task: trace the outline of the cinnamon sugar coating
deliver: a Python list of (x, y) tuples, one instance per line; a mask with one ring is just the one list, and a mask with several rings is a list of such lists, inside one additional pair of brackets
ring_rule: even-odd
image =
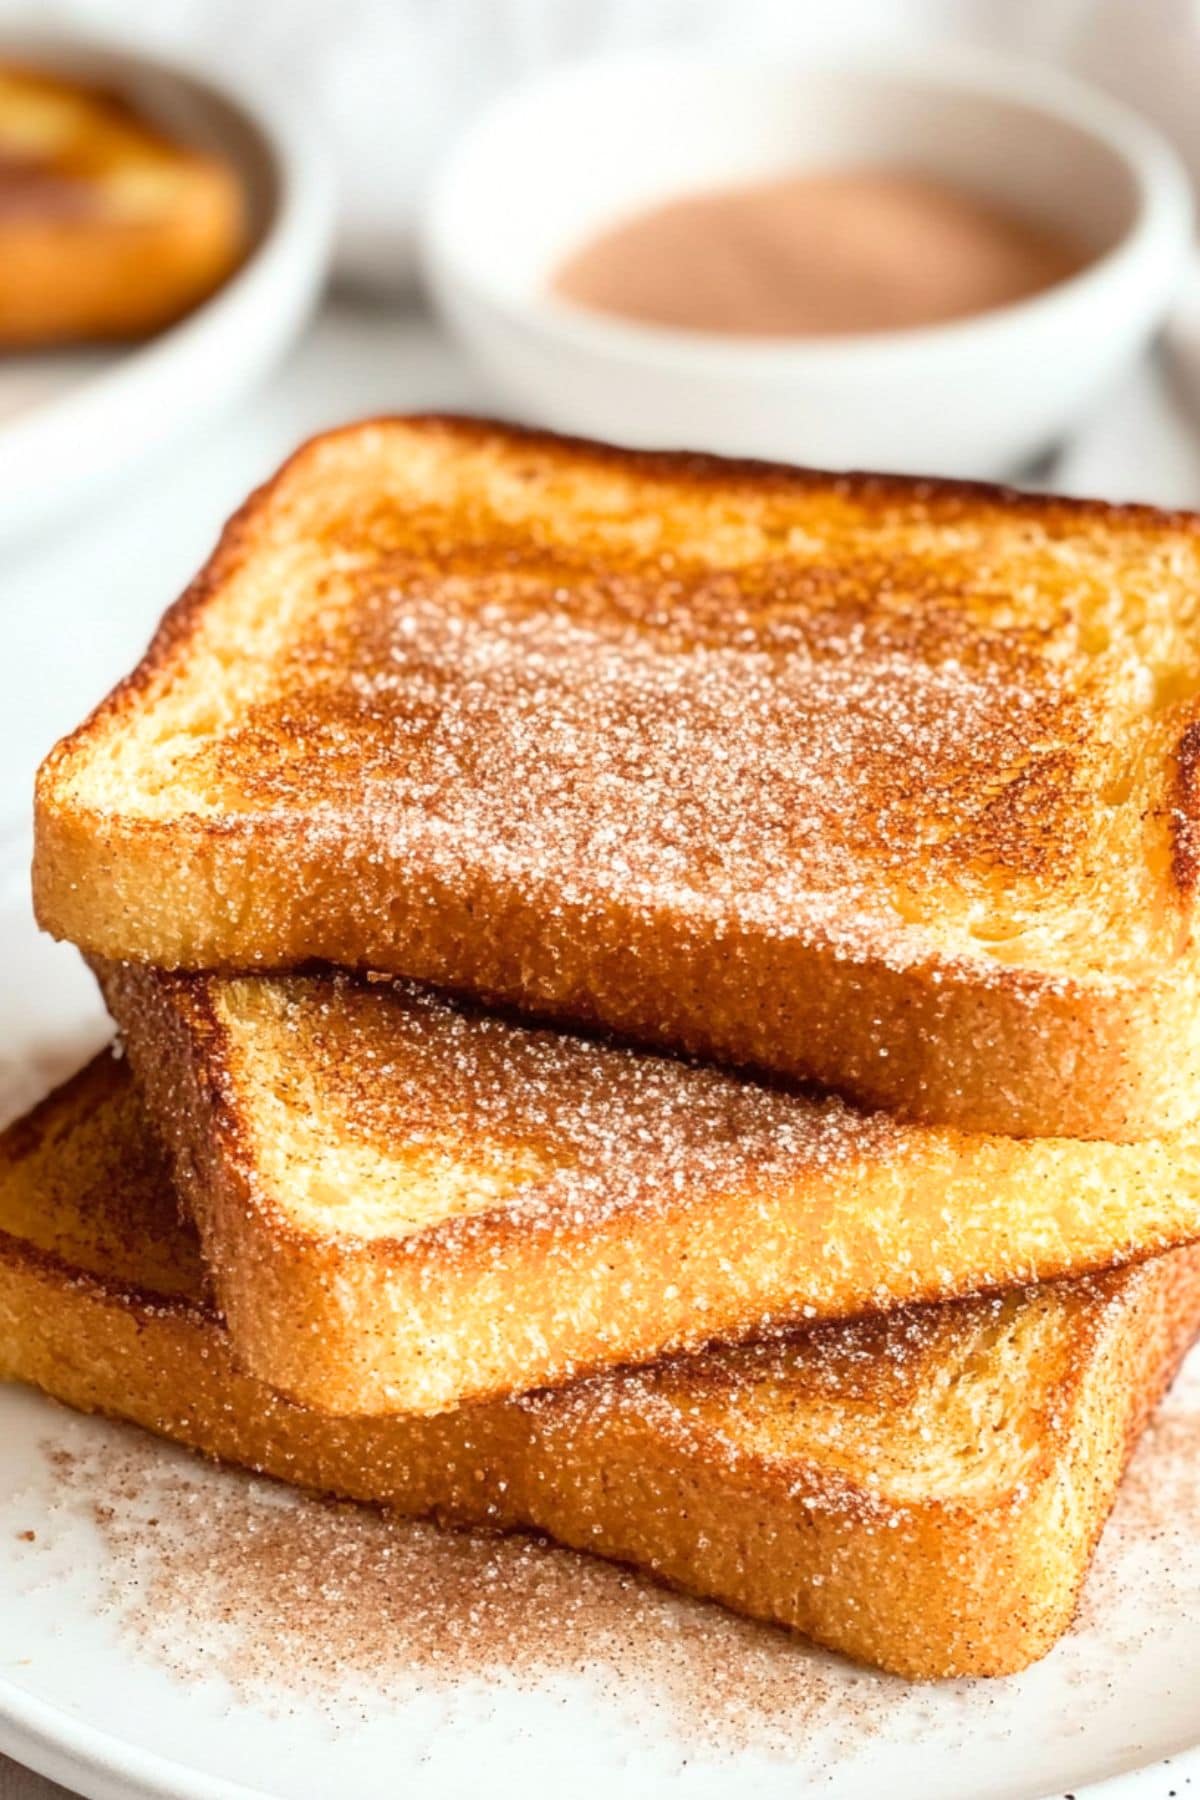
[(376, 421), (314, 441), (234, 520), (208, 569), (168, 617), (141, 667), (41, 771), (35, 884), (42, 921), (93, 952), (176, 968), (286, 967), (314, 959), (402, 974), (724, 1060), (816, 1080), (911, 1117), (1011, 1133), (1136, 1138), (1191, 1118), (1200, 1074), (1200, 964), (1192, 948), (1194, 761), (1200, 536), (1195, 519), (944, 484), (617, 452), (474, 421)]

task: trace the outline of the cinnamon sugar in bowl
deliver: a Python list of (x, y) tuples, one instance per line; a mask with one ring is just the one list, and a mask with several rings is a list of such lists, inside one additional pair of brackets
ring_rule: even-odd
[[(1161, 324), (1180, 279), (1192, 228), (1188, 181), (1172, 150), (1137, 114), (1060, 72), (984, 55), (958, 53), (805, 66), (665, 51), (583, 63), (558, 71), (501, 101), (466, 134), (435, 185), (423, 230), (424, 267), (439, 308), (487, 373), (500, 405), (528, 421), (627, 444), (698, 448), (796, 462), (976, 476), (1009, 475), (1056, 442)], [(828, 183), (853, 172), (915, 185), (907, 201), (940, 195), (939, 236), (912, 227), (912, 259), (945, 258), (936, 282), (908, 280), (902, 251), (892, 250), (891, 277), (927, 309), (871, 317), (853, 295), (853, 264), (837, 294), (849, 328), (817, 309), (821, 330), (788, 332), (790, 292), (775, 295), (774, 329), (740, 331), (692, 304), (680, 310), (680, 276), (638, 262), (706, 250), (702, 236), (628, 246), (621, 277), (638, 304), (597, 308), (565, 276), (588, 248), (650, 216), (669, 217), (690, 197), (775, 194), (781, 181), (822, 193), (827, 212), (815, 244), (831, 238)], [(995, 282), (981, 305), (936, 304), (971, 218), (991, 222), (992, 245), (1057, 246), (1038, 280)], [(869, 222), (852, 248), (866, 271), (879, 264)], [(813, 289), (824, 307), (828, 284)]]

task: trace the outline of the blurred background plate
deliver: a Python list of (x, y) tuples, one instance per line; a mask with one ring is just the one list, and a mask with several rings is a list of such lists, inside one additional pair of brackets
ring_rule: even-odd
[(0, 30), (0, 57), (12, 57), (118, 91), (184, 142), (223, 153), (243, 181), (250, 215), (251, 250), (236, 274), (184, 320), (143, 343), (0, 358), (0, 542), (77, 511), (85, 498), (209, 421), (243, 396), (287, 351), (312, 309), (325, 273), (332, 227), (331, 184), (319, 146), (282, 99), (258, 81), (253, 99), (161, 60), (110, 43), (6, 29)]

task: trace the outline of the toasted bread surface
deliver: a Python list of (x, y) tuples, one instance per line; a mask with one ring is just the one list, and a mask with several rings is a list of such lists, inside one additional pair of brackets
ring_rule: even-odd
[(330, 973), (288, 977), (197, 977), (100, 962), (94, 964), (161, 1137), (172, 1149), (237, 1353), (254, 1374), (307, 1403), (342, 1413), (429, 1412), (720, 1339), (747, 1338), (782, 1320), (844, 1316), (1109, 1267), (1200, 1236), (1200, 1132), (1124, 1146), (1055, 1139), (1014, 1140), (917, 1125), (693, 1063), (524, 1024), (402, 983)]
[(141, 336), (168, 324), (209, 294), (237, 266), (247, 243), (246, 205), (238, 177), (223, 160), (175, 142), (115, 94), (36, 69), (2, 61), (0, 75), (0, 348), (25, 348), (68, 341)]
[(666, 1362), (650, 1370), (595, 1378), (566, 1391), (460, 1410), (434, 1419), (337, 1419), (302, 1409), (242, 1372), (204, 1292), (196, 1241), (178, 1219), (164, 1164), (144, 1130), (125, 1068), (102, 1057), (0, 1141), (0, 1376), (33, 1383), (73, 1406), (121, 1417), (208, 1453), (308, 1487), (463, 1522), (539, 1528), (570, 1545), (640, 1564), (669, 1582), (912, 1677), (1007, 1673), (1045, 1652), (1066, 1625), (1131, 1443), (1200, 1320), (1200, 1251), (1182, 1250), (1122, 1273), (846, 1325), (812, 1328), (750, 1348)]
[(1127, 1139), (1172, 1129), (1194, 1113), (1200, 1086), (1200, 999), (1194, 942), (1200, 530), (1194, 517), (1014, 495), (1006, 490), (622, 452), (466, 420), (375, 421), (312, 441), (235, 517), (205, 573), (169, 614), (140, 667), (44, 765), (38, 782), (35, 894), (42, 923), (96, 953), (180, 968), (289, 967), (310, 959), (391, 971), (715, 1057), (828, 1083), (867, 1103), (970, 1129)]

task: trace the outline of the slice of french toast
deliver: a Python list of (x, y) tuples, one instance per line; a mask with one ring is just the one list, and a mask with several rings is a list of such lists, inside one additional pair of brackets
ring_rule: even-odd
[(95, 953), (178, 968), (288, 968), (312, 959), (415, 978), (739, 1064), (817, 1080), (868, 1104), (970, 1129), (1128, 1140), (1174, 1129), (1194, 1114), (1200, 1092), (1200, 957), (1194, 932), (1198, 848), (1200, 527), (1194, 517), (1036, 497), (996, 489), (618, 451), (479, 422), (423, 418), (368, 422), (312, 441), (233, 520), (207, 569), (167, 617), (141, 665), (40, 770), (34, 882), (41, 923)]
[(571, 1389), (424, 1418), (340, 1420), (299, 1408), (243, 1372), (205, 1292), (201, 1259), (123, 1066), (103, 1056), (0, 1139), (0, 1377), (32, 1383), (72, 1406), (120, 1417), (215, 1456), (318, 1490), (465, 1523), (537, 1527), (569, 1545), (635, 1563), (682, 1588), (805, 1633), (845, 1653), (916, 1678), (1012, 1672), (1045, 1652), (1066, 1626), (1132, 1442), (1200, 1321), (1200, 1251), (1183, 1249), (1124, 1272), (841, 1326), (815, 1327), (758, 1345), (588, 1380)]
[(238, 175), (224, 159), (176, 141), (122, 96), (74, 79), (3, 59), (0, 70), (0, 349), (18, 349), (94, 339), (117, 339), (146, 335), (172, 322), (212, 292), (234, 269), (245, 251), (248, 234), (247, 202)]
[(288, 977), (193, 977), (96, 962), (158, 1134), (171, 1147), (237, 1353), (254, 1374), (309, 1404), (339, 1413), (429, 1412), (720, 1339), (751, 1337), (779, 1321), (845, 1316), (1108, 1267), (1200, 1236), (1200, 1132), (1124, 1146), (1060, 1139), (1011, 1139), (915, 1125), (699, 1065), (509, 1020), (404, 984), (332, 974)]

